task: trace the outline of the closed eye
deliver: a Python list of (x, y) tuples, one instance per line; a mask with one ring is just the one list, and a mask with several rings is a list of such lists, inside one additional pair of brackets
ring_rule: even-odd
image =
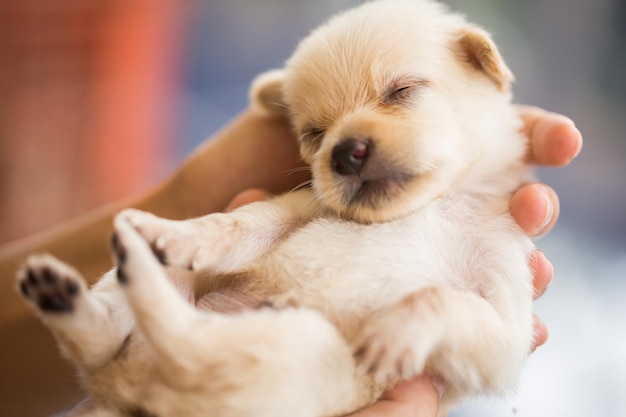
[(397, 95), (411, 88), (411, 86), (405, 86), (403, 87), (402, 87), (393, 92), (392, 95)]
[(428, 81), (423, 79), (405, 79), (403, 80), (399, 80), (393, 83), (387, 91), (383, 98), (383, 102), (389, 104), (403, 104), (412, 101), (422, 88), (428, 86)]

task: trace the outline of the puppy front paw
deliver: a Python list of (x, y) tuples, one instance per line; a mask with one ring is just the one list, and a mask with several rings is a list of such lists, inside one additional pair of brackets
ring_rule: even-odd
[(85, 289), (86, 285), (77, 271), (48, 255), (29, 256), (22, 269), (18, 272), (17, 285), (22, 296), (44, 313), (68, 313), (74, 310), (76, 300)]
[(117, 218), (125, 220), (146, 240), (155, 255), (163, 265), (179, 266), (192, 270), (199, 269), (200, 265), (196, 260), (198, 250), (201, 245), (200, 237), (198, 231), (193, 229), (188, 221), (177, 221), (160, 218), (150, 213), (134, 209), (128, 209), (118, 213)]

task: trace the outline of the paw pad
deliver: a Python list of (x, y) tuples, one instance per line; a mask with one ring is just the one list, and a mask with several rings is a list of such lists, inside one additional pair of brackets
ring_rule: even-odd
[(55, 264), (44, 258), (40, 259), (30, 260), (24, 268), (21, 276), (18, 281), (18, 287), (21, 294), (39, 307), (42, 311), (58, 313), (63, 312), (69, 312), (73, 310), (75, 299), (80, 294), (80, 285), (76, 278), (71, 272)]
[(125, 265), (127, 258), (127, 252), (125, 247), (121, 242), (117, 233), (113, 233), (111, 240), (111, 248), (116, 260), (117, 265), (116, 272), (117, 279), (120, 284), (128, 284), (128, 278), (124, 270)]
[(117, 264), (120, 265), (124, 264), (126, 260), (126, 249), (121, 245), (120, 240), (117, 233), (114, 233), (111, 238), (111, 249), (116, 259)]

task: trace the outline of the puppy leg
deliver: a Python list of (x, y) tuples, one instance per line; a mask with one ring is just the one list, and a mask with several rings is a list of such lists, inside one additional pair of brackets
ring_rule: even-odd
[(48, 255), (29, 257), (25, 265), (18, 273), (18, 287), (22, 295), (34, 309), (41, 319), (54, 334), (64, 354), (85, 368), (98, 367), (110, 360), (121, 347), (132, 326), (132, 317), (124, 306), (119, 304), (120, 297), (111, 286), (113, 275), (106, 275), (93, 291), (89, 291), (85, 281), (76, 270)]
[[(226, 415), (239, 416), (276, 417), (310, 417), (345, 415), (367, 404), (380, 394), (365, 380), (355, 380), (354, 361), (349, 347), (333, 325), (317, 311), (294, 308), (280, 311), (268, 309), (259, 310), (228, 317), (218, 326), (212, 326), (210, 331), (202, 330), (198, 336), (204, 338), (205, 352), (202, 362), (216, 377), (206, 383), (222, 386), (227, 395), (233, 395), (229, 400), (232, 412)], [(221, 389), (215, 386), (210, 391)]]
[(200, 218), (183, 221), (166, 220), (138, 210), (125, 210), (117, 216), (127, 221), (142, 235), (162, 263), (168, 265), (182, 266), (194, 270), (209, 270), (220, 273), (234, 272), (247, 266), (262, 256), (277, 242), (293, 230), (312, 218), (320, 209), (309, 191), (299, 191), (264, 202), (252, 203), (230, 213), (215, 213)]
[(467, 394), (490, 391), (501, 391), (510, 387), (517, 378), (523, 361), (528, 353), (532, 335), (531, 301), (529, 296), (525, 316), (504, 314), (479, 295), (445, 286), (435, 286), (424, 288), (409, 296), (370, 322), (356, 343), (355, 355), (358, 361), (379, 379), (396, 378), (407, 378), (434, 368), (456, 390)]
[(159, 357), (160, 365), (164, 366), (167, 374), (173, 379), (192, 372), (197, 361), (196, 354), (198, 349), (191, 344), (194, 332), (198, 331), (196, 324), (200, 313), (185, 300), (168, 278), (164, 269), (155, 257), (147, 243), (123, 217), (117, 217), (114, 222), (115, 235), (113, 249), (117, 262), (117, 278), (135, 317), (137, 325)]
[(206, 415), (278, 417), (334, 415), (352, 410), (371, 401), (371, 388), (358, 385), (354, 378), (354, 362), (349, 348), (337, 330), (317, 311), (298, 309), (276, 310), (266, 309), (251, 311), (233, 316), (206, 312), (200, 312), (183, 299), (169, 280), (147, 243), (130, 223), (118, 216), (114, 224), (117, 240), (114, 251), (118, 261), (118, 278), (136, 318), (137, 325), (156, 354), (158, 364), (170, 387), (179, 391), (184, 398), (199, 396), (203, 400), (196, 403)]

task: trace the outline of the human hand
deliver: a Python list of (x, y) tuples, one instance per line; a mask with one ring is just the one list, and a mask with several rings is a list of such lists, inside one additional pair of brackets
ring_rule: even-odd
[[(556, 167), (568, 165), (582, 150), (582, 135), (569, 118), (534, 107), (528, 106), (519, 106), (520, 115), (524, 123), (523, 131), (529, 139), (527, 161), (532, 164)], [(530, 183), (521, 186), (513, 196), (510, 203), (510, 211), (515, 220), (526, 233), (532, 237), (540, 236), (551, 230), (558, 218), (560, 209), (558, 197), (555, 191), (547, 185), (538, 183)], [(531, 256), (529, 262), (533, 270), (535, 298), (542, 295), (551, 282), (554, 274), (553, 266), (541, 251), (536, 250)], [(547, 327), (535, 315), (535, 337), (533, 349), (545, 343), (548, 337)]]
[(346, 417), (437, 417), (439, 409), (439, 401), (444, 389), (443, 385), (434, 381), (430, 376), (425, 375), (421, 375), (410, 379), (399, 382), (395, 387), (387, 392), (375, 403)]

